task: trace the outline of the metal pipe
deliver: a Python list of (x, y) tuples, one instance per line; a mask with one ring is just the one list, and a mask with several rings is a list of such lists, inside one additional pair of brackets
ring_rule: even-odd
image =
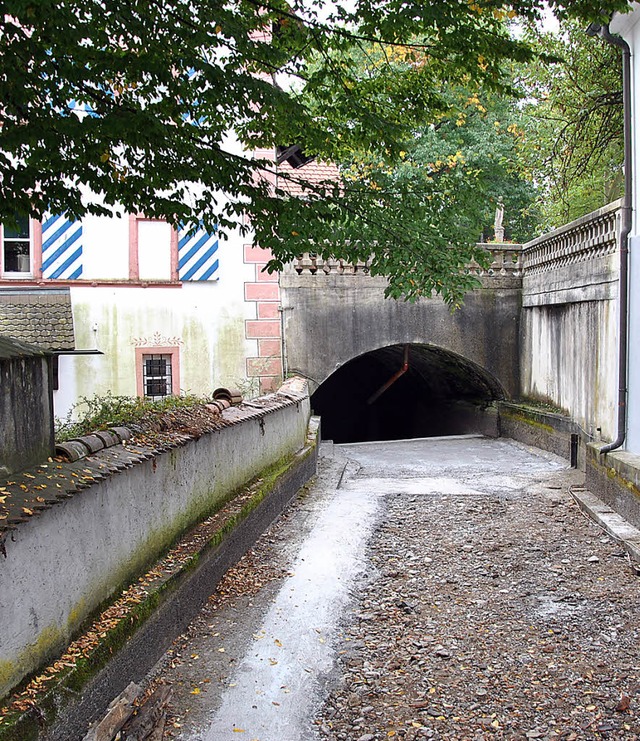
[(588, 31), (590, 35), (598, 34), (609, 43), (621, 47), (623, 58), (623, 110), (624, 132), (624, 193), (621, 211), (621, 226), (619, 238), (619, 332), (618, 383), (618, 407), (617, 436), (615, 440), (599, 449), (599, 454), (605, 454), (622, 446), (625, 440), (627, 420), (627, 391), (628, 373), (627, 369), (628, 357), (628, 239), (632, 223), (632, 192), (633, 182), (632, 169), (631, 88), (630, 47), (624, 39), (617, 35), (611, 34), (607, 24), (599, 27), (591, 25)]
[(381, 387), (367, 400), (367, 404), (371, 405), (394, 383), (409, 369), (409, 345), (407, 344), (404, 348), (404, 360), (402, 368), (398, 371)]

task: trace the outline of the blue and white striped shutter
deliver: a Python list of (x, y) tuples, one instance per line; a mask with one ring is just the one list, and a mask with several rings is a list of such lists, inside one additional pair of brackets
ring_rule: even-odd
[(48, 279), (65, 279), (70, 280), (80, 278), (83, 270), (82, 261), (83, 248), (82, 243), (82, 225), (80, 221), (73, 221), (63, 215), (47, 215), (42, 222), (42, 277)]
[(218, 238), (215, 233), (209, 234), (202, 226), (195, 230), (180, 227), (178, 234), (178, 278), (182, 281), (195, 281), (218, 280), (217, 274), (219, 263), (216, 254), (218, 247)]

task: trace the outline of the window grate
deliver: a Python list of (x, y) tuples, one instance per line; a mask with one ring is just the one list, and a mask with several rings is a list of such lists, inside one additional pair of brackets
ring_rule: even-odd
[(153, 400), (159, 400), (172, 395), (172, 375), (171, 354), (154, 354), (152, 355), (143, 355), (143, 384), (144, 396)]

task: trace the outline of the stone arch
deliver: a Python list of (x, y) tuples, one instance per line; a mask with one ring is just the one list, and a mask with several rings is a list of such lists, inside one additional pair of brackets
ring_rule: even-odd
[(422, 343), (391, 344), (357, 356), (340, 366), (319, 385), (311, 399), (314, 412), (322, 417), (323, 438), (340, 442), (421, 437), (479, 432), (497, 436), (497, 417), (491, 403), (508, 395), (495, 376), (471, 360), (450, 350), (435, 345)]

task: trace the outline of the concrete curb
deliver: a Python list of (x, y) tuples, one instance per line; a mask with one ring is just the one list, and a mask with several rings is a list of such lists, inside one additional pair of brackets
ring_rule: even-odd
[(640, 565), (640, 530), (629, 523), (619, 514), (588, 490), (570, 488), (571, 493), (581, 510), (602, 527), (608, 534), (621, 543), (633, 561)]
[(235, 564), (295, 497), (299, 491), (316, 473), (318, 449), (318, 423), (312, 419), (309, 429), (307, 446), (296, 454), (281, 470), (257, 505), (242, 515), (232, 528), (223, 530), (223, 538), (214, 542), (208, 541), (159, 589), (149, 594), (142, 611), (119, 627), (120, 645), (114, 649), (108, 642), (110, 636), (94, 650), (83, 666), (71, 670), (39, 696), (30, 708), (16, 718), (15, 713), (0, 720), (0, 741), (15, 741), (19, 739), (41, 739), (45, 741), (76, 741), (84, 736), (91, 723), (103, 716), (110, 702), (131, 682), (139, 683), (170, 646), (196, 616), (228, 569)]

